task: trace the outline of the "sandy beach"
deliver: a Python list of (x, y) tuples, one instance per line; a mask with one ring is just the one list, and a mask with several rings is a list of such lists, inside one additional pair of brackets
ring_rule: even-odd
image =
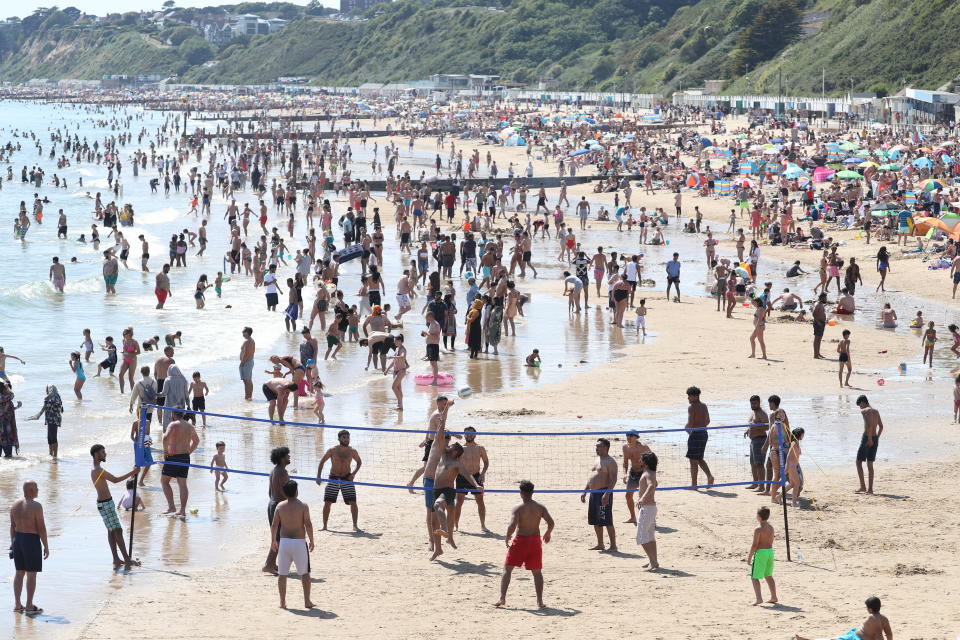
[[(956, 362), (945, 330), (932, 368), (921, 365), (921, 335), (906, 325), (918, 308), (939, 326), (956, 318), (947, 276), (895, 251), (887, 296), (875, 295), (871, 260), (880, 244), (867, 245), (851, 231), (828, 232), (863, 265), (864, 281), (855, 318), (831, 317), (823, 341), (824, 360), (812, 358), (812, 323), (775, 310), (766, 324), (767, 359), (749, 359), (753, 310), (740, 301), (729, 320), (717, 310), (703, 253), (703, 234), (683, 234), (671, 220), (667, 246), (638, 245), (638, 231), (617, 233), (615, 223), (592, 220), (577, 236), (584, 247), (643, 254), (643, 276), (656, 284), (636, 290), (647, 306), (647, 338), (610, 324), (604, 283), (599, 307), (592, 282), (588, 310), (568, 313), (556, 240), (536, 240), (533, 251), (540, 278), (519, 281), (518, 288), (533, 297), (515, 336), (502, 339), (503, 358), (465, 359), (462, 333), (455, 353), (444, 352), (442, 366), (474, 390), (472, 397), (457, 400), (447, 428), (477, 427), (490, 454), (496, 488), (511, 488), (528, 473), (549, 479), (550, 487), (572, 492), (536, 494), (558, 523), (552, 542), (544, 547), (545, 609), (538, 610), (529, 573), (515, 570), (506, 608), (496, 609), (509, 514), (518, 496), (492, 492), (486, 497), (489, 535), (481, 532), (472, 500), (465, 503), (457, 549), (447, 547), (437, 562), (429, 562), (421, 493), (360, 486), (360, 533), (351, 532), (348, 507), (334, 504), (328, 532), (318, 532), (311, 560), (315, 610), (302, 609), (298, 580), (288, 582), (289, 611), (278, 610), (276, 579), (260, 572), (268, 541), (265, 478), (234, 475), (226, 494), (216, 494), (207, 470), (195, 469), (189, 481), (196, 513), (182, 522), (157, 515), (165, 506), (154, 470), (135, 532), (135, 554), (144, 560), (143, 568), (113, 574), (86, 478), (90, 458), (79, 448), (58, 465), (31, 461), (0, 487), (8, 504), (21, 481), (34, 476), (41, 482), (40, 502), (57, 500), (53, 554), (41, 576), (37, 599), (47, 611), (37, 618), (11, 614), (11, 637), (22, 639), (206, 638), (297, 637), (312, 633), (364, 638), (453, 633), (470, 639), (518, 635), (548, 638), (634, 634), (664, 639), (833, 637), (861, 624), (867, 596), (879, 596), (899, 638), (940, 639), (960, 634), (955, 602), (960, 578), (956, 529), (945, 472), (960, 460), (951, 414)], [(798, 508), (788, 507), (792, 562), (787, 562), (782, 507), (772, 504), (779, 603), (753, 607), (747, 559), (757, 508), (771, 502), (739, 485), (676, 491), (688, 478), (680, 434), (651, 434), (651, 441), (662, 447), (657, 537), (662, 571), (648, 573), (621, 492), (613, 495), (619, 552), (587, 551), (595, 541), (578, 494), (594, 461), (595, 432), (615, 432), (611, 453), (619, 463), (624, 431), (682, 428), (687, 416), (686, 388), (699, 385), (715, 426), (747, 423), (750, 395), (780, 395), (793, 427), (804, 427), (805, 489)], [(238, 316), (211, 300), (228, 342), (214, 328), (193, 327), (183, 366), (212, 372), (217, 410), (246, 417), (265, 417), (265, 402), (245, 403), (238, 393), (233, 355), (241, 326), (249, 321), (264, 338), (257, 363), (271, 352), (295, 352), (299, 339), (278, 329), (279, 316), (261, 311), (260, 293), (237, 281)], [(363, 351), (351, 346), (342, 363), (324, 363), (329, 424), (424, 429), (435, 391), (410, 390), (407, 412), (397, 416), (386, 379), (360, 370)], [(311, 464), (334, 439), (330, 431), (242, 422), (220, 430), (214, 419), (199, 449), (208, 459), (214, 440), (224, 436), (239, 467), (263, 472), (270, 446), (291, 443), (297, 475), (312, 477)], [(810, 308), (820, 252), (763, 245), (760, 278), (797, 291)], [(420, 458), (413, 435), (362, 438), (356, 448), (371, 460), (368, 479), (404, 484)], [(886, 426), (877, 460), (876, 496), (858, 495), (854, 461), (863, 425), (855, 400), (864, 393)], [(717, 433), (707, 454), (721, 484), (749, 481), (748, 444), (739, 429)], [(685, 215), (698, 205), (721, 242), (718, 257), (736, 257), (725, 223), (731, 202), (684, 193)], [(510, 162), (521, 175), (529, 162), (525, 147), (494, 147), (457, 139), (457, 148), (489, 150), (504, 176)], [(124, 400), (101, 408), (97, 436), (124, 439), (129, 423)], [(681, 300), (677, 304), (664, 296), (665, 264), (675, 250), (682, 255)], [(435, 138), (418, 138), (409, 160), (411, 174), (427, 168), (434, 152), (447, 157), (449, 142), (438, 152)], [(852, 330), (850, 388), (838, 384), (837, 345), (843, 329)], [(400, 262), (391, 222), (386, 222), (387, 278), (392, 294)], [(594, 194), (589, 184), (569, 187), (569, 199), (613, 208), (613, 194)], [(673, 211), (673, 194), (665, 190), (646, 197), (637, 186), (633, 204)], [(319, 530), (323, 488), (301, 481), (301, 493)], [(879, 326), (879, 307), (891, 300), (902, 320), (895, 331)], [(541, 370), (525, 369), (521, 358), (538, 346), (545, 355)], [(815, 274), (788, 282), (784, 271), (796, 259)], [(409, 345), (414, 372), (426, 371), (419, 337)], [(128, 443), (107, 464), (118, 472), (130, 466)], [(556, 175), (556, 165), (532, 154), (535, 175)], [(69, 545), (70, 573), (58, 580), (57, 557)], [(149, 296), (144, 303), (124, 310), (155, 321)], [(192, 270), (174, 280), (186, 298), (196, 276)], [(496, 436), (516, 432), (567, 432), (577, 436)], [(411, 312), (404, 333), (414, 336), (423, 320)], [(172, 209), (162, 224), (179, 225), (184, 213)], [(219, 250), (212, 261), (191, 268), (220, 269)], [(221, 217), (226, 201), (216, 198), (212, 220)], [(353, 297), (355, 269), (341, 286)], [(159, 254), (167, 227), (156, 221)], [(345, 200), (333, 200), (336, 214), (345, 209)], [(137, 283), (141, 297), (153, 282)], [(313, 420), (306, 409), (294, 418)], [(571, 208), (566, 221), (577, 229)]]

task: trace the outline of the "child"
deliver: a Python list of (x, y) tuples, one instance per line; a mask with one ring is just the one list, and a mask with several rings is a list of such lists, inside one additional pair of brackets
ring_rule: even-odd
[(157, 349), (160, 340), (159, 336), (154, 336), (142, 342), (143, 351), (151, 351)]
[[(849, 379), (852, 372), (852, 364), (850, 354), (850, 330), (844, 330), (842, 333), (842, 340), (838, 343), (837, 352), (839, 355), (839, 365), (838, 376), (841, 386), (849, 386)], [(843, 373), (845, 367), (847, 370), (846, 380), (844, 382)]]
[(85, 361), (90, 363), (90, 359), (94, 351), (94, 346), (91, 335), (91, 329), (83, 329), (83, 341), (81, 346), (85, 354)]
[(102, 350), (107, 352), (107, 358), (98, 365), (97, 372), (95, 377), (100, 377), (102, 369), (108, 369), (111, 377), (113, 377), (114, 372), (117, 362), (117, 350), (112, 337), (108, 335), (105, 339), (106, 344), (101, 345)]
[(177, 331), (173, 333), (169, 333), (165, 335), (165, 342), (167, 346), (174, 347), (179, 343), (179, 346), (182, 346), (182, 331)]
[(951, 333), (954, 342), (950, 349), (955, 355), (955, 356), (960, 357), (960, 332), (958, 332), (958, 327), (954, 324), (949, 324), (948, 329)]
[(526, 366), (531, 367), (541, 367), (541, 360), (538, 349), (533, 349), (531, 353), (526, 358)]
[(773, 577), (774, 559), (773, 544), (775, 532), (773, 527), (768, 522), (770, 511), (769, 507), (763, 506), (758, 509), (757, 514), (758, 525), (754, 532), (753, 541), (746, 562), (751, 565), (751, 577), (756, 599), (754, 606), (762, 603), (760, 579), (765, 579), (770, 591), (771, 597), (768, 603), (777, 603), (776, 586)]
[(352, 305), (347, 319), (348, 323), (348, 342), (359, 342), (359, 313), (356, 305)]
[(70, 354), (69, 366), (75, 374), (75, 380), (74, 389), (77, 399), (82, 400), (82, 394), (81, 390), (86, 380), (86, 378), (81, 359), (80, 352), (75, 351)]
[(230, 278), (223, 275), (223, 273), (218, 271), (217, 274), (214, 285), (215, 291), (218, 298), (222, 298), (222, 287), (223, 283), (230, 281)]
[(325, 424), (325, 419), (323, 411), (325, 404), (323, 392), (324, 386), (318, 377), (313, 383), (313, 387), (315, 396), (315, 402), (313, 410), (314, 414), (318, 419), (318, 424)]
[[(209, 392), (208, 384), (201, 380), (201, 375), (199, 371), (192, 373), (192, 381), (188, 389), (188, 395), (192, 393), (191, 407), (193, 411), (201, 412), (205, 412), (205, 397)], [(197, 414), (190, 414), (189, 419), (196, 425)], [(203, 427), (207, 426), (205, 413), (201, 414)]]
[(784, 490), (785, 495), (791, 488), (793, 493), (792, 502), (792, 506), (797, 508), (799, 495), (803, 488), (804, 480), (802, 470), (799, 464), (799, 458), (801, 454), (800, 442), (803, 438), (806, 431), (802, 428), (795, 428), (791, 433), (791, 444), (786, 459), (786, 468), (788, 483)]
[(928, 328), (923, 332), (923, 345), (924, 349), (923, 356), (923, 363), (926, 363), (929, 356), (929, 365), (932, 369), (933, 350), (937, 339), (934, 322), (930, 321), (928, 324)]
[(325, 353), (324, 360), (332, 359), (337, 360), (336, 355), (339, 351), (341, 347), (341, 343), (339, 333), (338, 320), (333, 320), (327, 329), (326, 333), (327, 349)]
[(133, 495), (136, 480), (131, 479), (126, 482), (127, 492), (121, 500), (120, 503), (120, 507), (128, 511), (132, 509), (136, 511), (141, 511), (145, 509), (145, 506), (141, 496), (136, 496), (135, 504)]
[(210, 472), (215, 474), (215, 491), (225, 492), (224, 485), (228, 478), (228, 474), (225, 470), (227, 466), (225, 458), (225, 443), (222, 441), (217, 441), (216, 446), (217, 453), (213, 457), (209, 466), (216, 468), (210, 470)]
[(911, 328), (920, 329), (924, 328), (924, 320), (922, 314), (922, 310), (917, 312), (916, 318), (911, 322)]
[(638, 335), (641, 331), (644, 337), (647, 335), (645, 329), (645, 318), (647, 311), (645, 305), (645, 299), (641, 299), (639, 304), (636, 308), (636, 316), (635, 321), (636, 331)]

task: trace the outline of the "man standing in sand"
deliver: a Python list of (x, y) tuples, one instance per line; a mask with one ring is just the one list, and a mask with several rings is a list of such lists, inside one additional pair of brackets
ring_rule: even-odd
[[(859, 629), (853, 629), (837, 637), (837, 640), (884, 640), (893, 640), (893, 633), (888, 618), (880, 613), (881, 603), (880, 599), (874, 596), (869, 598), (864, 602), (868, 613), (868, 617)], [(810, 640), (797, 634), (794, 640)]]
[[(97, 493), (97, 507), (108, 533), (108, 539), (113, 557), (113, 563), (114, 569), (124, 566), (128, 567), (139, 566), (139, 562), (130, 558), (124, 542), (122, 529), (114, 501), (109, 490), (108, 482), (116, 484), (136, 475), (139, 470), (136, 466), (128, 473), (118, 477), (114, 476), (100, 466), (107, 458), (105, 446), (98, 444), (91, 446), (90, 453), (93, 459), (93, 467), (91, 471), (91, 478)], [(120, 556), (116, 553), (119, 547)]]
[[(604, 438), (599, 438), (595, 447), (598, 458), (591, 471), (591, 475), (581, 496), (581, 503), (587, 502), (587, 492), (590, 492), (588, 511), (588, 524), (593, 526), (597, 539), (597, 544), (589, 550), (617, 552), (615, 529), (612, 512), (612, 490), (616, 485), (617, 481), (618, 469), (616, 462), (609, 454), (610, 442)], [(603, 536), (605, 526), (610, 542), (609, 548), (605, 548)]]
[[(186, 518), (186, 509), (189, 493), (187, 481), (190, 459), (190, 455), (195, 451), (199, 444), (199, 439), (193, 424), (184, 418), (184, 413), (177, 411), (172, 411), (173, 419), (165, 429), (162, 440), (165, 463), (162, 468), (161, 485), (168, 507), (164, 515), (175, 514), (181, 518)], [(175, 508), (173, 492), (171, 485), (171, 478), (176, 479), (179, 491), (180, 503), (179, 511)]]
[(540, 531), (540, 520), (546, 521), (547, 528), (542, 537), (542, 543), (549, 543), (555, 523), (545, 506), (533, 500), (534, 484), (526, 479), (519, 483), (521, 503), (513, 508), (510, 522), (505, 539), (508, 550), (501, 579), (500, 600), (493, 605), (500, 608), (506, 604), (506, 595), (514, 568), (523, 565), (527, 570), (532, 572), (536, 593), (538, 608), (542, 609), (547, 608), (543, 601), (542, 550)]
[(707, 485), (713, 485), (714, 477), (704, 459), (705, 448), (708, 441), (708, 432), (706, 428), (710, 423), (710, 418), (707, 406), (700, 401), (701, 390), (693, 385), (686, 390), (689, 404), (688, 411), (688, 418), (685, 428), (688, 433), (687, 449), (686, 456), (689, 461), (691, 477), (691, 486), (696, 489), (698, 481), (698, 468), (703, 470), (707, 476)]
[(431, 561), (443, 553), (440, 537), (446, 538), (450, 545), (456, 549), (452, 533), (452, 526), (455, 519), (456, 499), (456, 479), (461, 476), (482, 495), (484, 489), (469, 473), (466, 467), (460, 459), (464, 450), (463, 446), (456, 442), (447, 447), (435, 441), (434, 448), (442, 451), (436, 470), (433, 492), (435, 497), (434, 511), (439, 527), (433, 532), (437, 538), (437, 543)]
[[(476, 428), (469, 426), (464, 429), (464, 450), (460, 460), (478, 485), (483, 486), (486, 473), (489, 467), (489, 461), (486, 449), (476, 442)], [(459, 525), (462, 507), (465, 501), (466, 494), (464, 490), (468, 491), (476, 501), (481, 529), (485, 533), (489, 531), (485, 524), (486, 509), (483, 494), (471, 488), (470, 483), (463, 477), (457, 475), (456, 482), (457, 493), (456, 502), (455, 520), (453, 530), (459, 530)]]
[(814, 338), (813, 342), (814, 358), (819, 359), (824, 358), (820, 352), (820, 348), (827, 321), (825, 304), (827, 301), (827, 293), (821, 293), (818, 297), (817, 302), (813, 309), (813, 330)]
[(242, 344), (239, 358), (240, 362), (239, 368), (240, 372), (240, 376), (244, 386), (244, 390), (245, 400), (252, 400), (254, 356), (255, 350), (255, 342), (252, 338), (252, 327), (244, 327), (242, 334), (244, 339)]
[(170, 287), (170, 280), (169, 278), (170, 264), (164, 264), (160, 273), (157, 274), (155, 281), (155, 294), (158, 300), (157, 309), (163, 309), (166, 301), (168, 297), (172, 297), (172, 293)]
[(648, 558), (648, 563), (643, 566), (650, 571), (656, 571), (659, 567), (655, 535), (656, 531), (656, 520), (657, 508), (655, 500), (655, 492), (658, 485), (656, 475), (658, 464), (658, 458), (653, 452), (647, 451), (640, 456), (640, 466), (642, 473), (638, 487), (639, 495), (638, 499), (639, 513), (637, 525), (637, 543), (641, 545)]
[[(327, 460), (331, 460), (331, 467), (324, 493), (324, 505), (322, 514), (323, 522), (322, 530), (326, 532), (331, 506), (337, 501), (338, 493), (342, 495), (345, 503), (350, 507), (354, 531), (361, 531), (358, 527), (358, 509), (355, 486), (353, 482), (362, 464), (361, 458), (356, 450), (350, 446), (350, 432), (342, 429), (338, 434), (338, 445), (328, 449), (320, 460), (317, 471), (317, 478), (322, 478), (323, 468)], [(351, 470), (351, 465), (355, 461), (357, 466)], [(322, 485), (318, 479), (317, 484)]]
[(745, 489), (762, 491), (766, 488), (764, 484), (765, 479), (765, 452), (764, 447), (766, 443), (769, 418), (766, 412), (762, 408), (760, 395), (754, 395), (750, 397), (751, 414), (748, 419), (750, 426), (743, 435), (750, 439), (750, 451), (749, 456), (754, 484), (748, 485)]
[[(269, 477), (267, 517), (268, 523), (272, 528), (277, 506), (284, 497), (282, 487), (290, 479), (286, 467), (291, 463), (290, 450), (287, 446), (274, 447), (269, 458), (274, 465)], [(277, 553), (271, 544), (262, 572), (277, 575), (277, 565), (276, 561)]]
[[(874, 462), (876, 458), (879, 440), (884, 428), (879, 412), (870, 406), (866, 395), (860, 395), (856, 402), (861, 411), (864, 425), (864, 430), (856, 458), (856, 464), (860, 487), (855, 493), (873, 494), (874, 468)], [(868, 482), (864, 482), (863, 462), (867, 462), (868, 476)]]
[(638, 431), (631, 430), (626, 433), (626, 444), (622, 446), (623, 460), (623, 467), (625, 474), (623, 479), (626, 485), (625, 498), (629, 513), (629, 519), (623, 523), (636, 524), (636, 515), (634, 501), (634, 493), (638, 489), (642, 474), (641, 455), (649, 451), (649, 447), (640, 441)]
[[(33, 601), (36, 588), (37, 574), (42, 571), (42, 561), (49, 557), (47, 534), (42, 505), (35, 500), (38, 495), (38, 484), (33, 481), (28, 481), (23, 484), (23, 497), (15, 501), (10, 510), (11, 555), (15, 565), (15, 575), (13, 583), (15, 598), (15, 611), (31, 615), (42, 613), (42, 609), (36, 606)], [(24, 581), (26, 581), (27, 598), (25, 606), (20, 602)]]
[(278, 590), (280, 598), (280, 608), (286, 609), (286, 584), (291, 564), (295, 564), (297, 572), (300, 576), (304, 595), (304, 608), (311, 609), (315, 606), (310, 599), (311, 582), (309, 553), (314, 550), (314, 540), (313, 529), (308, 506), (298, 499), (298, 485), (294, 480), (287, 480), (282, 487), (285, 500), (277, 506), (271, 530), (271, 543), (273, 550), (277, 553), (278, 575)]

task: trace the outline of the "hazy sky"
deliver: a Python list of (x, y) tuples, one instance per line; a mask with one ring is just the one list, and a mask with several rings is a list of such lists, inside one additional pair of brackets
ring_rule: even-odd
[[(162, 8), (163, 0), (125, 0), (121, 3), (111, 0), (51, 0), (47, 1), (33, 0), (21, 0), (17, 2), (5, 3), (0, 4), (0, 19), (15, 16), (22, 18), (30, 14), (38, 7), (44, 7), (57, 6), (63, 8), (72, 6), (86, 13), (98, 15), (125, 11), (158, 10)], [(184, 7), (193, 6), (213, 6), (221, 4), (236, 4), (241, 0), (228, 0), (222, 3), (215, 0), (177, 0), (176, 5)], [(339, 7), (339, 0), (321, 0), (322, 4), (332, 7)], [(310, 0), (287, 0), (295, 4), (306, 5)]]

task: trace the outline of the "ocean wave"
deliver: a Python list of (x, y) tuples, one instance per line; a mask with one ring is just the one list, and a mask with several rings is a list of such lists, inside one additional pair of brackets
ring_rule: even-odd
[[(51, 281), (33, 281), (5, 290), (0, 289), (0, 297), (9, 298), (16, 298), (29, 301), (53, 298), (63, 295), (55, 289)], [(90, 277), (74, 281), (68, 281), (65, 287), (65, 294), (76, 294), (95, 293), (103, 288), (101, 278)]]
[(173, 222), (184, 214), (172, 207), (166, 207), (156, 211), (136, 213), (135, 220), (137, 224), (155, 225)]

